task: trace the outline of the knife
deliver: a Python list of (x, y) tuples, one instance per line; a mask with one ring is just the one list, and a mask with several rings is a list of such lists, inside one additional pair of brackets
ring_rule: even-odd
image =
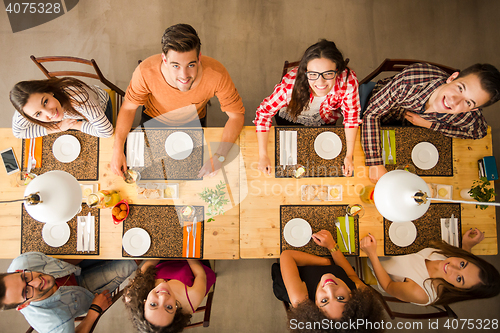
[(86, 222), (87, 229), (87, 252), (90, 252), (90, 243), (91, 231), (91, 227), (92, 219), (91, 214), (89, 211), (87, 218), (87, 224)]
[(28, 154), (27, 169), (28, 174), (31, 171), (32, 167), (32, 158), (31, 156), (33, 143), (34, 139), (30, 139), (28, 140), (30, 141)]
[(196, 225), (197, 221), (197, 217), (195, 216), (193, 220), (193, 252), (193, 257), (197, 256), (196, 255), (196, 231), (197, 227)]
[(282, 145), (283, 161), (283, 169), (285, 169), (287, 165), (287, 161), (288, 157), (287, 152), (286, 146), (287, 148), (287, 133), (286, 131), (282, 131), (283, 135)]
[(453, 236), (452, 240), (452, 244), (450, 245), (457, 246), (455, 245), (456, 241), (456, 235), (455, 237), (456, 229), (454, 216), (452, 213), (450, 221), (451, 223), (451, 231)]
[(346, 214), (345, 217), (345, 223), (347, 236), (348, 248), (349, 253), (351, 253), (351, 249), (350, 234), (350, 223), (348, 214)]

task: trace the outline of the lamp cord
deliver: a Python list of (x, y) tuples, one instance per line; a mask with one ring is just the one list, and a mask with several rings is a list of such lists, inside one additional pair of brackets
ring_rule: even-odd
[(24, 197), (23, 199), (19, 199), (7, 201), (0, 201), (0, 203), (9, 203), (14, 202), (25, 201)]

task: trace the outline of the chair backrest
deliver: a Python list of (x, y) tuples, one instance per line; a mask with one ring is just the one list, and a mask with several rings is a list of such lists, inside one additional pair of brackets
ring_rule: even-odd
[[(121, 106), (125, 92), (107, 79), (105, 78), (94, 59), (89, 60), (75, 57), (65, 56), (56, 56), (36, 57), (32, 54), (30, 57), (40, 70), (44, 73), (47, 78), (70, 76), (74, 76), (85, 77), (95, 79), (100, 81), (112, 91), (117, 94), (109, 93), (113, 104), (113, 125), (116, 121), (116, 116)], [(93, 67), (93, 72), (69, 70), (55, 71), (50, 71), (41, 63), (46, 63), (49, 62), (64, 62), (77, 63), (87, 65)]]
[(380, 73), (390, 71), (395, 72), (399, 72), (403, 70), (407, 66), (416, 63), (428, 63), (435, 66), (440, 68), (444, 71), (451, 75), (459, 70), (454, 68), (440, 64), (431, 62), (415, 60), (407, 59), (390, 59), (386, 58), (380, 66), (358, 83), (360, 85), (369, 82), (380, 74)]
[[(93, 333), (94, 330), (99, 320), (104, 314), (116, 301), (122, 297), (124, 290), (123, 288), (121, 291), (119, 286), (116, 290), (111, 293), (112, 297), (111, 305), (105, 310), (103, 312), (95, 321), (89, 332), (89, 333)], [(83, 316), (75, 318), (75, 322), (80, 322), (84, 320), (86, 316)], [(30, 326), (26, 333), (30, 333), (34, 331), (33, 327)]]
[[(211, 312), (213, 300), (215, 288), (216, 283), (213, 284), (208, 294), (204, 297), (206, 298), (206, 302), (204, 306), (199, 306), (194, 313), (195, 314), (199, 313), (203, 313), (203, 319), (196, 322), (192, 322), (184, 328), (204, 327), (209, 327), (210, 321)], [(215, 261), (210, 259), (210, 266), (215, 273)]]

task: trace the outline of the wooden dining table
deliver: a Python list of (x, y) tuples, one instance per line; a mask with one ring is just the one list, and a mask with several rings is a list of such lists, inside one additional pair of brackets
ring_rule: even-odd
[[(239, 183), (241, 159), (238, 153), (238, 140), (234, 148), (236, 157), (224, 164), (224, 173), (220, 170), (214, 177), (205, 177), (201, 180), (185, 180), (163, 181), (167, 183), (179, 183), (180, 199), (146, 199), (138, 196), (136, 186), (125, 183), (122, 177), (115, 175), (110, 168), (114, 138), (99, 138), (99, 148), (98, 181), (79, 181), (80, 184), (91, 184), (98, 183), (100, 189), (114, 190), (120, 193), (122, 199), (127, 199), (130, 204), (147, 205), (183, 205), (204, 206), (205, 217), (204, 228), (203, 259), (239, 259), (239, 217), (240, 212)], [(21, 202), (13, 203), (0, 203), (0, 258), (16, 258), (21, 252), (21, 220), (22, 209)], [(122, 255), (122, 246), (123, 228), (122, 224), (114, 225), (112, 218), (111, 209), (101, 209), (100, 213), (99, 234), (99, 255), (88, 255), (54, 256), (86, 259), (125, 259)], [(227, 184), (231, 197), (228, 204), (224, 205), (225, 214), (216, 216), (212, 222), (207, 222), (207, 203), (202, 200), (199, 195), (203, 188), (215, 188), (221, 181)], [(18, 185), (17, 180), (19, 173), (7, 175), (4, 167), (0, 172), (0, 201), (18, 199), (22, 198), (26, 187)], [(22, 148), (22, 140), (14, 137), (10, 128), (0, 128), (0, 150), (12, 147), (20, 165), (21, 164)], [(222, 135), (223, 128), (204, 128), (204, 144), (206, 148), (208, 143), (212, 149), (203, 149), (204, 161), (208, 160), (210, 153), (214, 153), (218, 142)]]
[[(369, 181), (368, 170), (360, 142), (360, 130), (357, 135), (354, 152), (354, 177), (305, 177), (300, 179), (288, 178), (277, 178), (274, 173), (275, 159), (275, 134), (274, 127), (270, 129), (267, 150), (273, 170), (269, 176), (258, 169), (259, 161), (258, 145), (255, 127), (249, 126), (244, 128), (240, 136), (240, 143), (244, 165), (240, 169), (240, 180), (247, 186), (241, 186), (240, 223), (240, 258), (276, 258), (280, 256), (280, 229), (280, 206), (312, 204), (301, 200), (301, 185), (341, 185), (343, 189), (342, 201), (334, 203), (343, 205), (361, 203), (365, 209), (365, 213), (359, 220), (359, 240), (369, 233), (375, 236), (377, 243), (377, 252), (379, 256), (384, 256), (384, 226), (383, 218), (373, 204), (362, 203), (359, 195), (362, 188), (367, 185), (374, 185)], [(472, 187), (473, 180), (478, 179), (478, 168), (477, 161), (483, 157), (492, 155), (492, 143), (491, 128), (488, 128), (488, 135), (481, 140), (452, 139), (453, 176), (427, 176), (421, 177), (428, 183), (451, 185), (453, 189), (452, 199), (460, 199), (460, 190)], [(497, 255), (496, 217), (494, 207), (483, 210), (477, 209), (474, 204), (461, 204), (462, 233), (471, 228), (477, 228), (484, 232), (485, 238), (482, 242), (473, 248), (472, 253), (480, 255)], [(331, 201), (314, 202), (315, 205), (332, 205)]]

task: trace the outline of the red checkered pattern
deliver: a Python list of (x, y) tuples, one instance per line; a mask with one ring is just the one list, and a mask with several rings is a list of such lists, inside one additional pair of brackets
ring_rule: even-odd
[[(349, 75), (347, 75), (347, 69), (335, 78), (335, 84), (320, 107), (320, 113), (321, 117), (327, 124), (336, 122), (342, 113), (344, 118), (343, 124), (345, 128), (357, 128), (361, 123), (360, 116), (360, 106), (358, 90), (358, 81), (355, 73), (351, 69)], [(265, 132), (269, 131), (272, 123), (272, 117), (281, 109), (288, 106), (291, 99), (292, 92), (296, 77), (298, 66), (286, 74), (278, 85), (276, 85), (272, 94), (261, 103), (256, 112), (256, 117), (253, 122), (256, 126), (256, 132)], [(313, 96), (311, 92), (311, 101)]]

